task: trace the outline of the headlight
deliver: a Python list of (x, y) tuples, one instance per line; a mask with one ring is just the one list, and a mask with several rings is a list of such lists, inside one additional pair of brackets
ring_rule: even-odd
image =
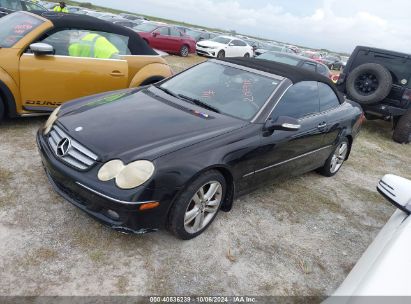
[(98, 179), (102, 181), (108, 181), (114, 179), (117, 186), (122, 189), (131, 189), (139, 186), (146, 182), (149, 178), (150, 179), (154, 172), (154, 166), (152, 162), (144, 160), (135, 161), (125, 166), (121, 160), (112, 160), (103, 165), (100, 169), (98, 173)]
[(58, 118), (58, 114), (60, 110), (61, 106), (60, 106), (54, 110), (49, 117), (44, 126), (44, 135), (47, 135), (50, 131), (53, 125)]

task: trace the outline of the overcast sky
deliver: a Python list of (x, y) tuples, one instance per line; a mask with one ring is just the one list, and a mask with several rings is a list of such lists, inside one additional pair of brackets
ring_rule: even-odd
[(411, 0), (405, 0), (269, 0), (139, 0), (135, 1), (127, 0), (86, 0), (98, 5), (127, 10), (133, 12), (201, 25), (229, 30), (233, 29), (241, 33), (317, 48), (325, 48), (337, 51), (351, 52), (356, 45), (368, 45), (411, 53)]

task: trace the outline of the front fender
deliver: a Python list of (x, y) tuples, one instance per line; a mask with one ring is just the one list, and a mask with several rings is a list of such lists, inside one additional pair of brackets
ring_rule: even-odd
[(168, 65), (160, 63), (153, 63), (145, 66), (138, 71), (130, 83), (129, 87), (131, 88), (140, 86), (150, 84), (149, 81), (156, 82), (169, 77), (173, 74), (171, 69)]
[(21, 111), (21, 102), (20, 91), (18, 86), (13, 79), (4, 69), (0, 68), (0, 93), (5, 100), (4, 101), (7, 108), (8, 113), (11, 118), (17, 116), (17, 110)]

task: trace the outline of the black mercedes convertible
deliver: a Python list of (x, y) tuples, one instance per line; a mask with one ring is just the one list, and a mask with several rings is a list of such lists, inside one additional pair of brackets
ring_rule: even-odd
[(340, 95), (330, 80), (318, 74), (288, 65), (250, 58), (232, 58), (221, 60), (210, 60), (154, 85), (121, 91), (111, 92), (75, 100), (55, 110), (38, 134), (37, 140), (46, 172), (55, 190), (67, 200), (101, 222), (121, 232), (140, 233), (166, 228), (182, 239), (190, 239), (202, 233), (213, 221), (219, 210), (230, 211), (235, 198), (267, 183), (315, 170), (328, 177), (337, 173), (349, 155), (354, 139), (360, 130), (363, 114), (359, 106)]

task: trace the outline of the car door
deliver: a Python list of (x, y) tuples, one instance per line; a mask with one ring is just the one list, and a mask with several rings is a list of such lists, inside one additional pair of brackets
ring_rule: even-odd
[(182, 39), (183, 35), (177, 28), (173, 27), (171, 27), (170, 30), (170, 42), (173, 52), (179, 53), (181, 49), (182, 45)]
[(318, 82), (319, 89), (320, 105), (320, 112), (326, 119), (325, 133), (324, 140), (324, 145), (334, 145), (336, 142), (340, 133), (342, 132), (342, 127), (341, 120), (345, 118), (341, 114), (341, 106), (340, 102), (333, 89), (328, 85), (324, 83)]
[(233, 40), (229, 42), (225, 49), (225, 56), (228, 57), (236, 57), (234, 40)]
[[(56, 31), (40, 41), (53, 46), (56, 55), (36, 55), (30, 52), (30, 48), (21, 56), (19, 69), (21, 94), (24, 109), (44, 111), (59, 105), (66, 101), (85, 96), (108, 91), (128, 88), (128, 62), (120, 59), (119, 55), (125, 55), (128, 38), (115, 34), (99, 32), (83, 31), (72, 29)], [(77, 57), (70, 55), (69, 49), (77, 40), (77, 44), (86, 34), (97, 34), (106, 38), (109, 45), (120, 52), (113, 54), (113, 58)], [(96, 56), (101, 56), (100, 48), (96, 47), (94, 51)]]
[(236, 56), (240, 56), (242, 57), (247, 53), (249, 53), (250, 57), (254, 54), (250, 53), (251, 50), (248, 47), (247, 43), (244, 42), (240, 40), (239, 39), (237, 43), (238, 45), (238, 55)]
[(267, 135), (262, 135), (259, 153), (259, 160), (256, 169), (255, 175), (259, 183), (270, 181), (287, 176), (297, 175), (317, 168), (321, 166), (323, 161), (327, 158), (329, 153), (324, 146), (325, 118), (319, 112), (319, 98), (317, 81), (305, 81), (293, 85), (287, 91), (274, 108), (269, 118), (275, 121), (282, 116), (292, 117), (298, 119), (301, 127), (298, 131), (275, 131), (271, 134)]
[(167, 52), (171, 52), (172, 50), (170, 47), (169, 31), (169, 27), (162, 27), (157, 29), (153, 32), (153, 36), (150, 41), (150, 45), (154, 48), (162, 50)]
[(236, 57), (240, 57), (244, 56), (243, 51), (243, 49), (242, 44), (240, 40), (234, 39), (231, 44), (233, 45), (232, 47), (232, 51), (233, 55), (232, 56)]

